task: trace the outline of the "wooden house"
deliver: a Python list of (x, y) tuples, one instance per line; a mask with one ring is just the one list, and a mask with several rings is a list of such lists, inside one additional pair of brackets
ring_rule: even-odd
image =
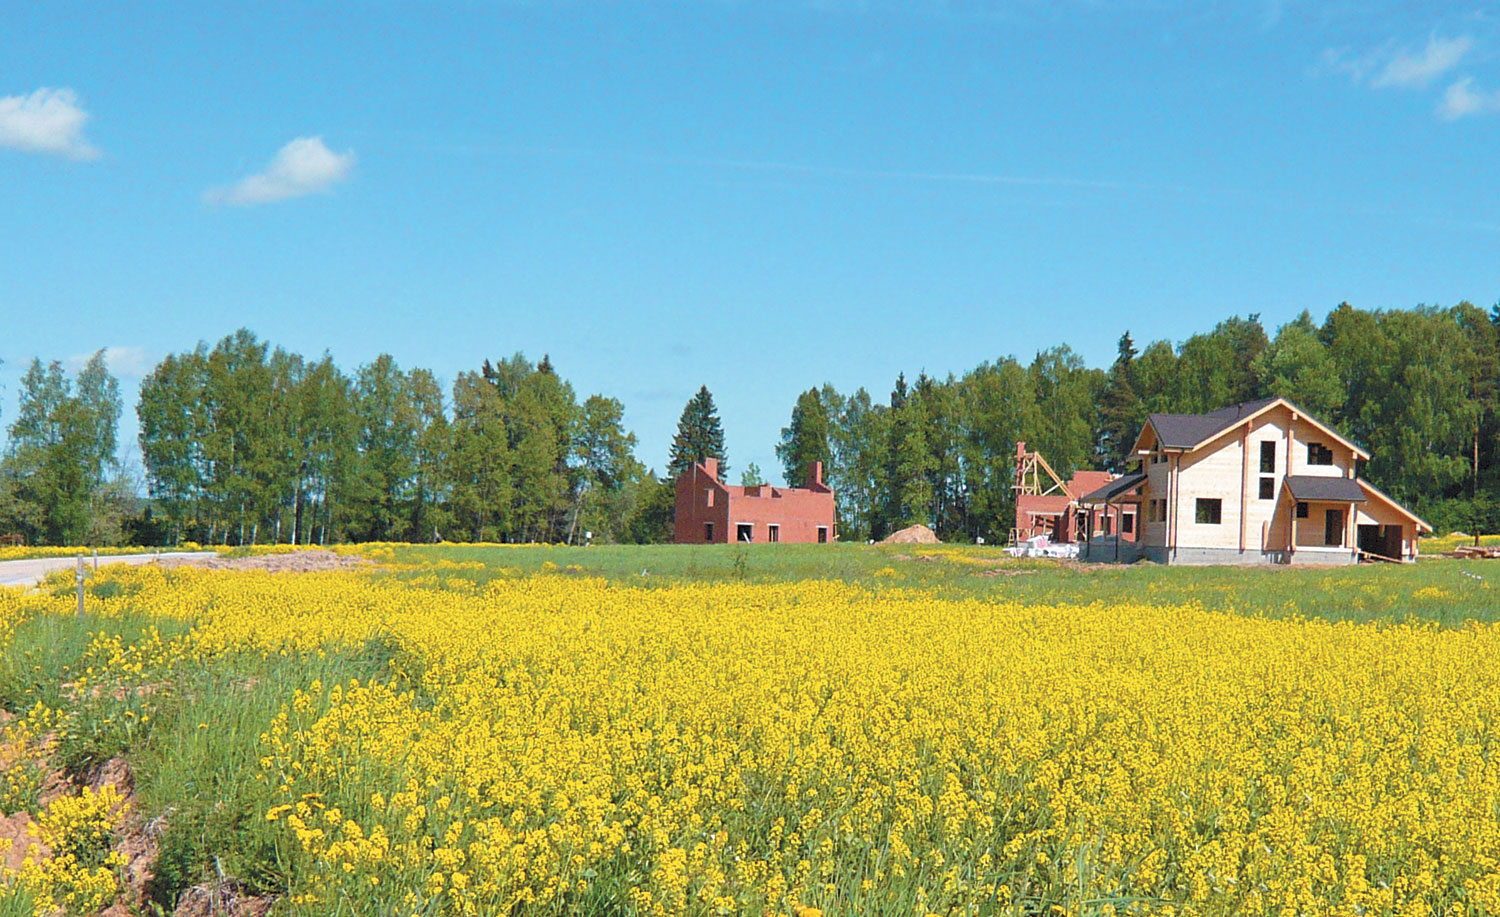
[(1370, 453), (1284, 399), (1272, 398), (1235, 405), (1204, 414), (1151, 414), (1133, 447), (1142, 467), (1081, 498), (1080, 504), (1108, 508), (1126, 502), (1140, 506), (1139, 538), (1134, 545), (1113, 544), (1109, 552), (1084, 551), (1097, 560), (1144, 558), (1162, 563), (1209, 564), (1299, 563), (1348, 564), (1363, 559), (1414, 560), (1419, 536), (1432, 526), (1358, 476)]

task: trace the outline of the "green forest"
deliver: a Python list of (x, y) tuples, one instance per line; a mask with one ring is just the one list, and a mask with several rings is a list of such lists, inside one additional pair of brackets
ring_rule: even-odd
[[(0, 534), (15, 533), (33, 544), (323, 544), (347, 541), (645, 543), (670, 539), (673, 476), (695, 460), (713, 455), (729, 470), (721, 419), (706, 386), (686, 404), (668, 456), (656, 467), (639, 457), (619, 400), (597, 393), (581, 399), (546, 356), (534, 364), (519, 353), (460, 373), (446, 392), (428, 369), (404, 369), (388, 354), (352, 371), (286, 351), (243, 329), (215, 343), (165, 357), (142, 382), (138, 405), (140, 470), (117, 464), (120, 388), (99, 353), (70, 378), (60, 363), (34, 360), (23, 377), (0, 468)], [(1013, 522), (1012, 462), (1018, 439), (1041, 451), (1061, 474), (1091, 466), (1126, 471), (1134, 438), (1150, 412), (1200, 412), (1265, 396), (1282, 395), (1368, 449), (1373, 457), (1361, 474), (1424, 515), (1439, 531), (1500, 532), (1500, 310), (1461, 305), (1366, 311), (1343, 303), (1318, 322), (1308, 312), (1269, 333), (1256, 315), (1232, 317), (1182, 341), (1135, 342), (1127, 331), (1110, 366), (1091, 367), (1065, 344), (1039, 352), (1027, 364), (1008, 356), (944, 378), (899, 375), (888, 393), (811, 384), (795, 401), (775, 449), (789, 483), (800, 484), (811, 461), (822, 461), (837, 496), (841, 539), (877, 539), (904, 525), (924, 522), (948, 540), (1004, 540)], [(761, 471), (750, 463), (739, 481), (758, 483)]]

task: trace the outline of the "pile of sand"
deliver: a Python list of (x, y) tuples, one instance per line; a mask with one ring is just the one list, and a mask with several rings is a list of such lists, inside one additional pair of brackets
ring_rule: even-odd
[(930, 528), (924, 525), (918, 524), (900, 530), (881, 540), (878, 544), (939, 544), (940, 540)]
[(162, 558), (161, 565), (168, 568), (189, 566), (215, 570), (263, 570), (275, 573), (289, 572), (294, 573), (318, 572), (358, 568), (372, 563), (368, 559), (355, 555), (341, 555), (329, 550), (309, 549), (286, 553), (244, 557), (179, 558)]

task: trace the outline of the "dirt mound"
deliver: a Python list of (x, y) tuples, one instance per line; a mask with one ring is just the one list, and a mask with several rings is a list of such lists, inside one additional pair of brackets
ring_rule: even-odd
[(918, 524), (900, 530), (881, 540), (878, 544), (939, 544), (940, 540), (930, 528), (924, 525)]
[(299, 573), (354, 569), (368, 565), (372, 562), (363, 557), (354, 555), (341, 555), (329, 550), (309, 549), (286, 553), (241, 557), (187, 558), (162, 559), (162, 566), (169, 568), (188, 566), (214, 570), (261, 570), (277, 573)]

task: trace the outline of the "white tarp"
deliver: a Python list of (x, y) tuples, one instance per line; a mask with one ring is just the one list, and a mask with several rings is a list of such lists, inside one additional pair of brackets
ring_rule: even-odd
[(1078, 548), (1076, 544), (1053, 544), (1046, 535), (1038, 535), (1023, 541), (1006, 549), (1007, 553), (1013, 557), (1077, 558), (1078, 554)]

